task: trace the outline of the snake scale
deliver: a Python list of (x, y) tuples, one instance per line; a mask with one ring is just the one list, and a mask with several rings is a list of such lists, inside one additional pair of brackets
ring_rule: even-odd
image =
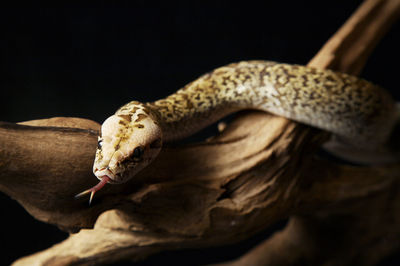
[(91, 193), (90, 202), (95, 192), (108, 183), (123, 183), (130, 179), (139, 171), (151, 163), (160, 151), (163, 142), (169, 142), (186, 137), (196, 132), (227, 115), (242, 109), (255, 109), (265, 111), (333, 133), (337, 140), (357, 148), (377, 149), (385, 145), (398, 118), (396, 103), (385, 90), (367, 81), (347, 74), (297, 65), (282, 64), (270, 61), (245, 61), (218, 68), (200, 77), (166, 98), (150, 103), (130, 102), (119, 109), (102, 124), (93, 170), (100, 183), (76, 196)]

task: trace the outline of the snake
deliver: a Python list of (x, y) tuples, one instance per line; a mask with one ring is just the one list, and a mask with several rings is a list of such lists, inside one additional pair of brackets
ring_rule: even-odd
[(156, 158), (164, 143), (176, 141), (189, 136), (230, 114), (245, 109), (253, 109), (263, 111), (330, 132), (333, 139), (343, 147), (363, 150), (376, 150), (387, 145), (391, 133), (399, 118), (399, 108), (392, 96), (381, 87), (361, 78), (327, 69), (321, 69), (305, 66), (258, 60), (259, 61), (244, 61), (217, 68), (201, 76), (166, 98), (146, 103), (131, 101), (120, 108), (102, 124), (92, 172), (100, 180), (97, 185), (77, 195), (79, 197), (90, 193), (89, 205), (95, 193), (108, 183), (115, 184), (127, 182)]

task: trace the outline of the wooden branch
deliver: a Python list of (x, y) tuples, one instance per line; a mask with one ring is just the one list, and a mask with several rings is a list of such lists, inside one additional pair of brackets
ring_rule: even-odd
[[(61, 118), (26, 122), (19, 125), (0, 122), (0, 189), (15, 199), (37, 219), (54, 224), (73, 233), (68, 239), (44, 251), (19, 259), (14, 265), (56, 265), (109, 263), (125, 259), (138, 260), (161, 250), (206, 247), (238, 242), (287, 217), (292, 217), (287, 227), (234, 263), (238, 265), (274, 265), (304, 261), (310, 264), (360, 262), (366, 264), (375, 262), (399, 247), (399, 164), (374, 167), (350, 167), (315, 158), (315, 153), (328, 134), (312, 128), (261, 112), (247, 112), (240, 115), (219, 135), (206, 142), (193, 145), (165, 147), (156, 161), (127, 184), (108, 186), (97, 194), (93, 206), (88, 208), (86, 198), (76, 202), (73, 197), (76, 193), (96, 183), (91, 171), (97, 139), (98, 124), (87, 120), (71, 118)], [(393, 20), (399, 8), (387, 8), (396, 1), (367, 1), (309, 64), (316, 67), (330, 67), (355, 73), (361, 69), (369, 53)], [(362, 47), (356, 57), (348, 57), (357, 47)], [(341, 45), (350, 39), (354, 45)], [(380, 230), (370, 230), (381, 223)], [(377, 29), (370, 32), (365, 29)]]
[(309, 63), (309, 66), (321, 68), (327, 68), (344, 72), (350, 74), (356, 75), (360, 73), (372, 51), (381, 39), (400, 15), (400, 0), (366, 0), (346, 22), (330, 39)]

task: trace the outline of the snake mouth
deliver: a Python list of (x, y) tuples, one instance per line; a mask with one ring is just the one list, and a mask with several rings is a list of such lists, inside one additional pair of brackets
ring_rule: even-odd
[(113, 184), (118, 183), (116, 182), (115, 181), (115, 176), (113, 172), (111, 171), (109, 167), (105, 167), (100, 169), (95, 169), (94, 174), (99, 180), (103, 180), (104, 176), (107, 176), (108, 178), (108, 183)]

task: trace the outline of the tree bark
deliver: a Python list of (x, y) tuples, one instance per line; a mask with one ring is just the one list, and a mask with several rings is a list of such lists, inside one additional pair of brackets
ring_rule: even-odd
[[(233, 243), (243, 240), (280, 220), (290, 217), (289, 225), (230, 265), (343, 264), (372, 264), (399, 249), (400, 221), (399, 164), (358, 167), (333, 162), (316, 156), (319, 146), (330, 137), (328, 133), (262, 112), (243, 112), (219, 134), (205, 142), (196, 144), (164, 147), (158, 158), (131, 181), (123, 185), (108, 186), (96, 194), (93, 206), (87, 207), (87, 199), (74, 200), (73, 195), (98, 182), (91, 172), (99, 125), (93, 121), (76, 118), (58, 118), (30, 121), (17, 124), (0, 122), (0, 189), (18, 202), (35, 218), (55, 225), (72, 233), (68, 239), (46, 250), (17, 260), (14, 265), (70, 265), (103, 264), (123, 260), (139, 260), (162, 250), (208, 247)], [(361, 70), (373, 48), (399, 15), (400, 1), (369, 0), (364, 3), (309, 63), (313, 67), (330, 68), (356, 74)]]

